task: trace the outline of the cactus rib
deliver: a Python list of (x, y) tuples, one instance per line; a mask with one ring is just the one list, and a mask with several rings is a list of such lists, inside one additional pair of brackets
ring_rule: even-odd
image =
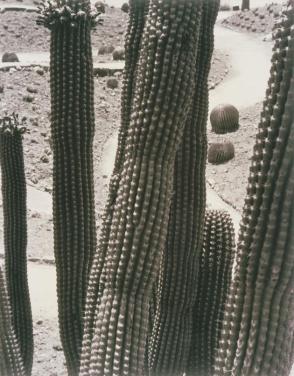
[(33, 339), (32, 316), (27, 275), (27, 228), (26, 187), (22, 139), (23, 128), (18, 119), (17, 115), (13, 114), (12, 116), (6, 116), (0, 119), (0, 156), (2, 176), (2, 190), (4, 221), (5, 276), (7, 281), (7, 291), (10, 301), (12, 313), (12, 324), (14, 328), (16, 337), (18, 341), (26, 375), (30, 375), (31, 373), (33, 358)]

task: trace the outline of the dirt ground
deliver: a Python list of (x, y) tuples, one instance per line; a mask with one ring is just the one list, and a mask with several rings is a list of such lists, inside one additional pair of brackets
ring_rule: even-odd
[(231, 29), (236, 30), (243, 32), (248, 32), (254, 34), (266, 34), (271, 33), (275, 22), (279, 16), (280, 12), (282, 8), (282, 5), (273, 3), (267, 6), (258, 8), (252, 8), (251, 10), (239, 11), (234, 12), (231, 16), (222, 20), (221, 23), (222, 25)]

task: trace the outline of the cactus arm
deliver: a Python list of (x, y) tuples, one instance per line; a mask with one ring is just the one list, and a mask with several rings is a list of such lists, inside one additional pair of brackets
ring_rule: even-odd
[(158, 272), (158, 263), (165, 240), (171, 196), (174, 160), (177, 147), (181, 139), (186, 112), (191, 103), (195, 73), (196, 43), (197, 35), (195, 31), (196, 7), (192, 1), (177, 1), (163, 2), (151, 1), (143, 34), (132, 105), (131, 120), (124, 151), (125, 155), (114, 212), (104, 268), (106, 279), (100, 302), (91, 309), (97, 309), (97, 317), (90, 355), (89, 368), (82, 370), (81, 375), (95, 374), (100, 375), (138, 375), (143, 373), (145, 345), (148, 327), (148, 312), (153, 282)]
[[(233, 375), (271, 374), (287, 375), (293, 359), (292, 351), (294, 338), (291, 326), (291, 309), (293, 313), (293, 299), (289, 287), (293, 281), (293, 227), (293, 200), (294, 196), (293, 171), (293, 131), (293, 95), (294, 37), (293, 33), (294, 15), (293, 2), (290, 1), (280, 22), (274, 32), (275, 44), (273, 53), (271, 74), (256, 142), (243, 214), (239, 240), (235, 278), (230, 290), (216, 367), (216, 375), (223, 375), (229, 369)], [(282, 324), (282, 318), (286, 319)]]
[(12, 315), (11, 307), (6, 287), (5, 279), (1, 267), (0, 270), (0, 374), (3, 376), (24, 376), (26, 375), (24, 367), (23, 360), (21, 353), (20, 348), (15, 332)]
[(94, 92), (91, 41), (90, 32), (96, 21), (97, 13), (91, 11), (89, 1), (61, 1), (43, 5), (38, 22), (51, 30), (50, 68), (51, 94), (51, 125), (53, 148), (53, 210), (54, 232), (54, 249), (57, 273), (57, 286), (59, 318), (61, 339), (66, 359), (69, 375), (78, 375), (82, 339), (84, 310), (89, 274), (96, 245), (96, 233), (93, 179), (93, 148), (94, 126)]
[(14, 115), (0, 119), (0, 155), (2, 178), (2, 190), (4, 222), (5, 273), (7, 282), (7, 291), (10, 301), (12, 313), (13, 325), (23, 361), (26, 375), (31, 375), (33, 356), (33, 339), (32, 316), (27, 275), (27, 233), (26, 184), (25, 177), (22, 138), (23, 128), (19, 125), (18, 116)]
[(175, 165), (174, 190), (169, 221), (167, 238), (162, 261), (162, 268), (157, 293), (156, 311), (152, 330), (148, 343), (148, 365), (150, 373), (156, 375), (182, 375), (187, 365), (191, 340), (193, 313), (196, 280), (205, 209), (205, 172), (207, 141), (206, 134), (206, 126), (208, 110), (208, 88), (207, 83), (213, 46), (213, 29), (219, 5), (219, 1), (210, 1), (208, 2), (198, 2), (199, 12), (197, 33), (198, 37), (198, 52), (195, 66), (196, 70), (196, 84), (194, 89), (192, 106), (185, 127), (183, 140), (177, 154)]

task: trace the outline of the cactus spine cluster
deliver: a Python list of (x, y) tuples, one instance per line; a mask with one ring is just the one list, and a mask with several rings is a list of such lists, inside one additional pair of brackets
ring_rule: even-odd
[(0, 266), (0, 372), (1, 376), (25, 376), (23, 360), (20, 349), (18, 341), (16, 337), (13, 322), (11, 307), (9, 299), (7, 292), (5, 279), (2, 270)]
[(193, 317), (192, 343), (190, 353), (189, 366), (186, 375), (213, 376), (215, 356), (219, 340), (221, 327), (223, 319), (225, 303), (232, 276), (232, 271), (235, 252), (235, 237), (233, 224), (229, 214), (223, 211), (210, 210), (206, 212), (203, 236), (203, 244), (200, 256), (198, 280), (196, 288), (197, 292)]
[[(124, 158), (111, 222), (109, 224), (109, 234), (102, 273), (103, 279), (90, 281), (89, 289), (95, 290), (96, 286), (100, 284), (101, 294), (89, 310), (94, 310), (96, 319), (94, 323), (93, 338), (84, 356), (87, 361), (81, 366), (81, 374), (112, 375), (138, 375), (143, 374), (145, 345), (148, 328), (148, 314), (152, 287), (158, 272), (160, 255), (165, 243), (170, 203), (172, 194), (172, 183), (176, 151), (181, 139), (188, 109), (190, 108), (196, 73), (195, 64), (198, 35), (197, 31), (198, 7), (194, 1), (178, 1), (160, 2), (152, 0), (149, 5), (142, 37), (137, 67), (134, 80), (129, 125), (126, 142), (123, 150)], [(86, 312), (86, 317), (92, 313)]]
[(53, 150), (53, 209), (54, 231), (54, 248), (57, 272), (58, 307), (61, 338), (67, 364), (69, 375), (78, 375), (83, 328), (83, 318), (89, 274), (96, 245), (95, 205), (94, 200), (93, 177), (93, 157), (92, 152), (95, 123), (94, 116), (94, 93), (93, 70), (91, 40), (90, 32), (92, 27), (96, 24), (98, 13), (91, 10), (88, 0), (72, 1), (61, 0), (42, 5), (38, 22), (51, 29), (50, 64), (51, 108), (51, 126)]
[(2, 193), (3, 203), (4, 225), (5, 272), (7, 284), (7, 293), (9, 297), (12, 314), (12, 325), (15, 331), (16, 338), (20, 347), (20, 351), (23, 362), (25, 374), (30, 376), (31, 372), (33, 357), (33, 339), (32, 316), (27, 275), (27, 220), (26, 197), (26, 186), (24, 164), (22, 140), (23, 129), (16, 115), (2, 117), (4, 118), (0, 119), (0, 157), (2, 177)]
[(196, 1), (198, 8), (197, 31), (198, 41), (197, 57), (195, 61), (196, 77), (196, 83), (192, 96), (193, 98), (186, 123), (182, 142), (176, 157), (173, 188), (174, 192), (172, 201), (167, 234), (156, 296), (155, 316), (152, 329), (148, 343), (148, 366), (150, 374), (159, 375), (182, 375), (187, 366), (192, 334), (193, 310), (195, 302), (195, 289), (197, 277), (198, 262), (202, 239), (206, 198), (205, 191), (205, 169), (207, 144), (206, 127), (208, 112), (208, 78), (213, 48), (213, 31), (219, 5), (219, 0)]
[(294, 214), (293, 210), (294, 190), (294, 79), (293, 75), (294, 63), (294, 4), (292, 0), (286, 6), (282, 17), (274, 32), (275, 43), (273, 52), (271, 72), (254, 151), (240, 232), (235, 277), (231, 286), (226, 306), (222, 332), (215, 370), (215, 375), (225, 375), (229, 372), (235, 376), (268, 375), (284, 376), (289, 375), (293, 360), (294, 337), (293, 326), (294, 301), (293, 296), (294, 244), (293, 232)]

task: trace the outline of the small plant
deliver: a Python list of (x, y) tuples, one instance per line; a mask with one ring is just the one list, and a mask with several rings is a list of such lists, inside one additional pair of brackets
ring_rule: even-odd
[[(229, 104), (220, 104), (214, 108), (211, 112), (210, 116), (210, 120), (213, 132), (217, 134), (223, 134), (236, 131), (239, 127), (239, 113), (237, 109), (233, 105)], [(242, 24), (242, 28), (246, 26)]]
[(212, 164), (221, 164), (226, 162), (234, 158), (235, 153), (234, 146), (231, 142), (225, 142), (221, 143), (214, 143), (210, 144), (208, 151), (208, 162)]
[(121, 47), (118, 47), (114, 49), (112, 56), (113, 56), (113, 60), (124, 60), (125, 58), (125, 49)]
[(130, 12), (129, 11), (129, 4), (127, 3), (123, 3), (121, 7), (121, 10), (126, 13)]

